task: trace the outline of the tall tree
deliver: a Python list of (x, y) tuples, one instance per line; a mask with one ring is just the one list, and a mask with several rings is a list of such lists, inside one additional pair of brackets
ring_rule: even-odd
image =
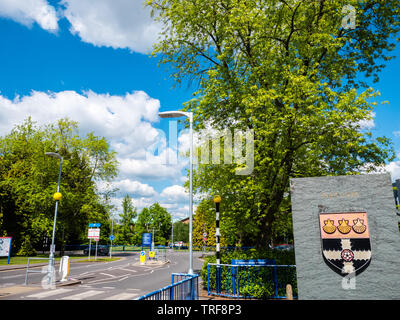
[[(214, 180), (197, 186), (198, 191), (209, 193), (218, 192), (229, 197), (231, 213), (235, 220), (246, 222), (256, 221), (256, 240), (259, 246), (267, 246), (273, 237), (275, 221), (289, 199), (289, 181), (292, 177), (346, 174), (358, 174), (363, 170), (372, 171), (395, 157), (389, 138), (375, 137), (362, 124), (373, 119), (373, 98), (379, 93), (367, 86), (367, 80), (372, 77), (375, 82), (386, 61), (392, 58), (389, 54), (393, 48), (400, 26), (400, 2), (389, 0), (318, 0), (314, 1), (244, 0), (148, 0), (147, 4), (153, 9), (153, 16), (164, 26), (162, 36), (154, 51), (154, 55), (159, 55), (161, 63), (174, 68), (172, 76), (178, 84), (186, 78), (199, 84), (194, 98), (186, 103), (185, 109), (193, 111), (197, 129), (210, 122), (217, 129), (254, 130), (254, 170), (247, 176), (235, 176), (236, 166), (227, 166), (222, 169), (215, 165), (200, 165), (197, 175), (219, 179), (220, 190), (213, 189)], [(354, 8), (356, 27), (347, 24), (347, 13), (342, 11), (350, 6)], [(217, 176), (216, 171), (227, 173)]]
[[(95, 137), (92, 133), (85, 138), (79, 137), (78, 123), (65, 119), (60, 119), (57, 123), (39, 127), (28, 118), (25, 122), (17, 126), (8, 134), (0, 139), (0, 213), (1, 219), (0, 234), (13, 236), (13, 253), (32, 254), (35, 247), (40, 247), (44, 234), (51, 236), (52, 232), (54, 216), (54, 205), (53, 195), (57, 189), (59, 162), (45, 155), (45, 152), (58, 152), (63, 158), (60, 192), (64, 195), (60, 201), (57, 219), (56, 232), (56, 245), (73, 241), (82, 241), (87, 238), (87, 222), (100, 222), (107, 229), (110, 204), (98, 194), (95, 182), (112, 179), (117, 174), (117, 164), (114, 153), (110, 149), (104, 138)], [(96, 167), (92, 164), (95, 158), (101, 158)]]
[(135, 224), (134, 220), (137, 216), (137, 209), (133, 206), (131, 197), (127, 193), (122, 202), (122, 207), (123, 211), (120, 215), (121, 219), (121, 224), (119, 228), (118, 236), (117, 241), (121, 244), (132, 244), (135, 242), (134, 231)]
[(166, 245), (167, 241), (170, 237), (172, 222), (171, 216), (166, 209), (161, 206), (157, 203), (155, 203), (148, 208), (143, 208), (137, 219), (137, 225), (136, 232), (141, 236), (142, 233), (146, 232), (155, 233), (155, 243), (162, 245)]

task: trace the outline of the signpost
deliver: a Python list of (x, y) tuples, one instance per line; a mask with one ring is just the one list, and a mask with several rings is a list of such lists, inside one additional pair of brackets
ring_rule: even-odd
[(150, 233), (143, 233), (142, 236), (142, 247), (146, 247), (146, 246), (150, 247), (151, 245), (152, 238), (152, 234)]
[(10, 259), (11, 245), (12, 237), (0, 237), (0, 256), (8, 256), (8, 262), (7, 262), (9, 265)]
[(95, 259), (96, 260), (97, 258), (97, 247), (100, 236), (100, 228), (101, 224), (99, 223), (89, 223), (88, 236), (89, 241), (90, 239), (89, 246), (89, 254), (88, 258), (90, 261), (91, 245), (91, 241), (93, 238), (96, 242)]
[(144, 264), (145, 262), (145, 257), (146, 259), (145, 255), (145, 251), (141, 251), (140, 256), (140, 264)]

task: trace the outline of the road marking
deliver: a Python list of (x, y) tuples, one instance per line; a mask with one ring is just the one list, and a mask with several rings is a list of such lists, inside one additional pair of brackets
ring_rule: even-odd
[(61, 298), (63, 299), (61, 300), (82, 300), (82, 299), (91, 297), (99, 294), (104, 293), (104, 291), (100, 291), (90, 290), (88, 291), (87, 291), (77, 294)]
[(118, 270), (123, 270), (131, 272), (135, 272), (134, 273), (138, 271), (135, 270), (122, 268), (118, 268)]
[(5, 276), (0, 277), (3, 279), (9, 279), (18, 277), (22, 277), (25, 275), (20, 274), (22, 275), (19, 275)]
[(124, 277), (118, 280), (118, 281), (122, 281), (127, 279), (129, 276), (130, 275), (128, 275)]
[(104, 273), (98, 273), (100, 274), (108, 276), (112, 278), (115, 278), (116, 276), (110, 274)]
[(133, 298), (138, 296), (138, 294), (128, 293), (122, 293), (109, 297), (103, 300), (126, 300), (133, 299)]
[(55, 289), (42, 292), (26, 296), (28, 297), (26, 298), (44, 298), (59, 294), (68, 292), (72, 291), (72, 289), (58, 288), (60, 289)]

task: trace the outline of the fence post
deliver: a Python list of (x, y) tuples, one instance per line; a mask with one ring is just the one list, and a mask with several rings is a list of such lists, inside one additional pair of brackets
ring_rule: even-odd
[(277, 273), (277, 268), (275, 264), (273, 268), (274, 272), (274, 277), (276, 296), (276, 297), (280, 296), (278, 294), (278, 288)]
[(207, 293), (209, 296), (209, 281), (210, 275), (209, 268), (209, 264), (207, 264)]

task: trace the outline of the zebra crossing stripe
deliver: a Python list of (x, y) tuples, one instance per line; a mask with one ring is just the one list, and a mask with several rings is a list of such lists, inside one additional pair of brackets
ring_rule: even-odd
[(80, 300), (94, 296), (100, 294), (104, 293), (104, 291), (100, 291), (90, 290), (88, 291), (87, 291), (77, 294), (61, 298), (63, 300)]
[(58, 288), (60, 289), (54, 289), (52, 290), (50, 289), (46, 291), (34, 294), (27, 296), (27, 298), (44, 298), (59, 294), (66, 293), (72, 291), (72, 289)]
[(138, 296), (138, 294), (128, 293), (121, 293), (110, 297), (108, 297), (105, 299), (103, 300), (126, 300), (133, 299), (133, 298)]

